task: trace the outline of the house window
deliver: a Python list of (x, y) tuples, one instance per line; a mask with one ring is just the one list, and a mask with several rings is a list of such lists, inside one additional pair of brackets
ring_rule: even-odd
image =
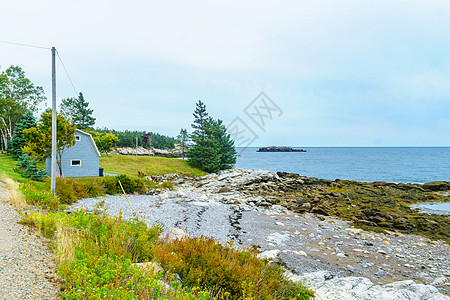
[(76, 135), (75, 138), (76, 141), (80, 141), (81, 140), (81, 136)]
[(71, 160), (71, 166), (81, 166), (81, 160)]

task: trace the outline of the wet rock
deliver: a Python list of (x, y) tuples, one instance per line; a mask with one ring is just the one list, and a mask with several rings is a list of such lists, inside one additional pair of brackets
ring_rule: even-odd
[(330, 214), (328, 209), (322, 206), (316, 206), (311, 209), (311, 213), (313, 213), (321, 215), (329, 216)]
[(429, 182), (422, 185), (423, 188), (434, 191), (445, 191), (450, 190), (450, 182), (442, 181), (432, 181), (434, 182)]
[(218, 193), (226, 193), (231, 192), (231, 189), (226, 186), (222, 187), (218, 190)]

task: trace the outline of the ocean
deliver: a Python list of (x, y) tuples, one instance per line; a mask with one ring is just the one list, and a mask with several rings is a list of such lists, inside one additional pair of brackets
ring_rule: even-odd
[(450, 147), (292, 147), (296, 149), (304, 149), (308, 152), (287, 152), (279, 153), (275, 152), (267, 153), (257, 152), (258, 147), (250, 147), (246, 148), (236, 148), (239, 155), (235, 167), (247, 169), (259, 169), (296, 173), (303, 176), (327, 179), (343, 179), (367, 182), (379, 181), (411, 183), (424, 183), (432, 181), (450, 181)]

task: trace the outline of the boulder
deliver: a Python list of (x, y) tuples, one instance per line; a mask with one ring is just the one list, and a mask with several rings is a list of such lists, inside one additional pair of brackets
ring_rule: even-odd
[(368, 278), (360, 277), (349, 277), (335, 278), (331, 277), (327, 271), (319, 271), (317, 272), (300, 275), (290, 275), (289, 278), (295, 282), (301, 282), (315, 291), (315, 300), (326, 300), (358, 299), (373, 300), (384, 299), (397, 300), (412, 299), (423, 300), (427, 299), (442, 300), (449, 300), (450, 298), (439, 293), (438, 289), (430, 285), (417, 284), (411, 280), (401, 281), (388, 284), (382, 286), (374, 285)]
[(434, 182), (429, 182), (422, 185), (423, 187), (423, 188), (434, 191), (445, 191), (450, 190), (450, 182), (442, 181), (432, 181)]
[(164, 241), (169, 243), (174, 241), (177, 240), (181, 240), (185, 238), (189, 238), (189, 236), (187, 232), (185, 230), (177, 228), (173, 228), (169, 230), (169, 231), (165, 236), (163, 239)]
[(231, 192), (231, 189), (226, 186), (221, 187), (218, 191), (218, 193), (224, 193)]

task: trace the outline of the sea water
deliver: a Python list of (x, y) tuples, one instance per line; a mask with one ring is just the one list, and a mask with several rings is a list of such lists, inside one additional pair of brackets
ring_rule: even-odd
[(236, 148), (239, 155), (235, 167), (247, 169), (260, 169), (296, 173), (305, 176), (326, 179), (344, 179), (368, 182), (379, 181), (411, 183), (424, 183), (432, 181), (450, 181), (450, 147), (294, 147), (294, 149), (304, 149), (308, 152), (257, 152), (258, 148), (251, 147), (247, 148)]

